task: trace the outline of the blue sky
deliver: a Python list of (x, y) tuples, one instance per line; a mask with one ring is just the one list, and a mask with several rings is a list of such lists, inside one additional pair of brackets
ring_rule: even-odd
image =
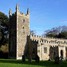
[(13, 13), (14, 11), (15, 13), (15, 7), (18, 2), (20, 9), (21, 12), (26, 13), (27, 8), (31, 9), (30, 10), (30, 29), (36, 31), (37, 34), (40, 35), (46, 30), (50, 29), (54, 27), (65, 25), (67, 26), (67, 0), (0, 0), (0, 11), (4, 12), (7, 16), (8, 14), (8, 12), (11, 7)]

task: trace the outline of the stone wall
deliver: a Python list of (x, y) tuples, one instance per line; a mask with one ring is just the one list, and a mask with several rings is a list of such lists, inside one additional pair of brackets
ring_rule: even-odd
[(29, 25), (29, 14), (26, 14), (20, 13), (18, 10), (17, 15), (17, 45), (16, 43), (17, 47), (16, 51), (17, 49), (17, 52), (16, 56), (18, 56), (15, 58), (20, 59), (22, 58), (22, 54), (23, 56), (26, 49), (25, 48), (27, 44), (27, 36), (28, 36), (30, 32)]
[[(50, 51), (51, 48), (50, 47), (54, 48), (51, 50), (54, 51), (52, 57), (53, 55), (53, 59), (56, 55), (57, 57), (57, 54), (60, 58), (61, 54), (60, 56), (61, 52), (60, 54), (61, 50), (63, 50), (63, 56), (64, 60), (66, 57), (66, 53), (67, 41), (66, 39), (50, 38), (44, 37), (43, 37), (35, 35), (30, 35), (30, 39), (33, 41), (38, 41), (37, 48), (37, 53), (40, 58), (40, 60), (49, 60), (51, 55), (49, 54), (51, 54)], [(45, 54), (44, 49), (45, 47), (47, 52)], [(55, 56), (54, 56), (54, 52), (55, 54)], [(57, 47), (59, 48), (56, 48)], [(57, 52), (55, 52), (55, 51), (56, 51)]]

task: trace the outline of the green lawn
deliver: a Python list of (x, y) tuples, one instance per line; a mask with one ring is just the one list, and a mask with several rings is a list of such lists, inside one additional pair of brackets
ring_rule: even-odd
[(18, 61), (16, 60), (8, 60), (0, 59), (0, 67), (67, 67), (67, 62), (65, 61), (59, 64), (55, 64), (54, 62), (48, 61), (41, 61), (38, 63), (34, 62), (34, 61), (30, 63), (31, 62), (25, 61), (27, 62), (23, 62), (19, 60)]

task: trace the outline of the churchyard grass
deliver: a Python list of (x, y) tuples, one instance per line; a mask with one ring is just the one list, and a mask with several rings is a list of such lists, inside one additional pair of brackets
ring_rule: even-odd
[(37, 62), (33, 61), (31, 62), (25, 61), (27, 62), (23, 62), (20, 60), (8, 59), (0, 59), (0, 67), (67, 67), (67, 61), (64, 61), (58, 64), (55, 64), (54, 61), (43, 61)]

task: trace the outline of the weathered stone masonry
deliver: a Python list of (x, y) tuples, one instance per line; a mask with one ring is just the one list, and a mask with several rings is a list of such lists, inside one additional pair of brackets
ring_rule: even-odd
[(10, 22), (9, 21), (10, 25), (9, 28), (10, 26), (9, 32), (10, 30), (9, 36), (10, 40), (9, 45), (9, 57), (16, 58), (17, 59), (21, 59), (22, 57), (22, 55), (24, 55), (25, 48), (28, 48), (26, 47), (27, 41), (27, 36), (30, 35), (29, 22), (29, 9), (27, 10), (27, 14), (20, 13), (18, 5), (16, 7), (16, 12), (13, 14), (12, 15), (10, 10), (9, 14)]

